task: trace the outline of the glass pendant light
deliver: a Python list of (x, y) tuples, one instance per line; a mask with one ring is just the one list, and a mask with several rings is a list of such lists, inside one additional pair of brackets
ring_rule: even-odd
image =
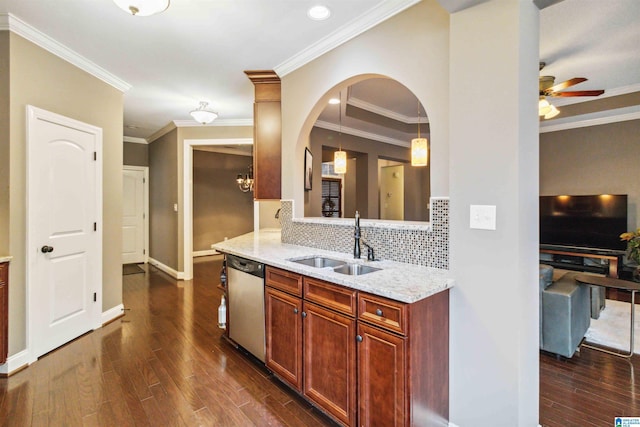
[(428, 142), (426, 138), (420, 138), (420, 104), (418, 100), (418, 137), (411, 140), (411, 166), (427, 166), (428, 162)]
[[(338, 104), (339, 112), (339, 150), (334, 153), (334, 173), (341, 174), (345, 174), (347, 170), (347, 159), (346, 152), (341, 150), (341, 112), (342, 106)], [(340, 94), (340, 101), (341, 99), (341, 91)]]

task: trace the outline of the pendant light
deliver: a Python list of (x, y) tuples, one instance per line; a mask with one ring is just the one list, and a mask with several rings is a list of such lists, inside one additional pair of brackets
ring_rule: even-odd
[[(341, 150), (341, 114), (342, 106), (338, 103), (339, 113), (339, 150), (334, 153), (334, 173), (341, 174), (345, 174), (347, 170), (347, 159), (346, 152)], [(340, 100), (342, 100), (341, 95), (340, 91)]]
[(420, 138), (420, 104), (418, 100), (418, 137), (411, 140), (411, 166), (427, 166), (428, 162), (428, 142), (426, 138)]

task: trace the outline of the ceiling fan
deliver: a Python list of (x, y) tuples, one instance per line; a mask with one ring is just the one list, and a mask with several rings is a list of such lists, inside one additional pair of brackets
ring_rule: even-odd
[[(565, 89), (588, 80), (583, 77), (576, 77), (554, 85), (555, 80), (555, 76), (540, 76), (539, 81), (539, 115), (547, 119), (554, 117), (559, 114), (559, 110), (547, 101), (545, 97), (566, 97), (589, 96), (598, 96), (604, 93), (604, 90), (562, 91)], [(545, 62), (539, 62), (539, 70), (542, 70), (546, 64)]]

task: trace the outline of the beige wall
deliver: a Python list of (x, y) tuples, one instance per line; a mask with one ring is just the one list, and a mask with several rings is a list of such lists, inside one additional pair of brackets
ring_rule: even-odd
[(149, 167), (149, 149), (148, 144), (135, 143), (127, 142), (123, 142), (123, 165), (134, 166)]
[(540, 195), (616, 194), (628, 194), (628, 230), (637, 228), (640, 215), (640, 169), (637, 164), (640, 159), (640, 120), (635, 120), (540, 134)]
[(426, 0), (386, 21), (302, 67), (282, 77), (283, 152), (282, 167), (283, 173), (282, 198), (294, 200), (294, 217), (304, 216), (303, 168), (301, 161), (304, 157), (304, 148), (309, 145), (309, 135), (314, 122), (325, 107), (329, 97), (328, 92), (333, 88), (335, 93), (360, 80), (374, 76), (385, 76), (395, 79), (415, 94), (427, 112), (430, 122), (432, 166), (431, 183), (431, 195), (436, 196), (448, 195), (449, 86), (449, 14), (434, 0)]
[(177, 162), (178, 157), (177, 128), (150, 143), (149, 149), (149, 256), (163, 264), (177, 270), (178, 262), (178, 213), (174, 211), (174, 204), (179, 204), (178, 193), (178, 169)]
[(123, 95), (120, 91), (11, 32), (10, 38), (10, 119), (9, 123), (11, 147), (10, 196), (10, 232), (9, 253), (14, 256), (10, 269), (9, 321), (10, 329), (9, 353), (14, 354), (26, 348), (26, 327), (25, 320), (26, 296), (25, 279), (26, 268), (24, 256), (26, 239), (25, 207), (26, 175), (26, 106), (31, 105), (103, 128), (103, 153), (102, 157), (103, 177), (103, 312), (122, 303), (121, 248)]
[(10, 204), (10, 131), (9, 127), (10, 119), (10, 62), (9, 64), (10, 53), (9, 32), (5, 31), (0, 31), (0, 256), (9, 254)]
[(211, 244), (223, 241), (225, 237), (232, 238), (253, 231), (254, 210), (253, 205), (253, 193), (240, 191), (235, 181), (237, 174), (245, 172), (252, 161), (252, 157), (194, 150), (193, 155), (193, 251), (211, 250)]

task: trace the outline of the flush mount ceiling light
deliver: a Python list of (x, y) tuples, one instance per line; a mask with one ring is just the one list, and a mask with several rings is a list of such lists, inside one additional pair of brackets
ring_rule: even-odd
[(325, 20), (329, 18), (331, 13), (329, 9), (323, 5), (316, 5), (307, 10), (307, 14), (309, 18), (313, 20), (320, 21)]
[(135, 16), (150, 16), (162, 12), (168, 8), (171, 0), (113, 0), (116, 5), (123, 10), (128, 13)]
[(420, 104), (418, 101), (418, 137), (411, 140), (411, 166), (427, 166), (428, 162), (428, 142), (426, 138), (420, 138)]
[(197, 109), (190, 112), (191, 115), (195, 121), (202, 124), (206, 124), (210, 123), (218, 117), (218, 113), (206, 109), (208, 103), (201, 101), (200, 105)]

